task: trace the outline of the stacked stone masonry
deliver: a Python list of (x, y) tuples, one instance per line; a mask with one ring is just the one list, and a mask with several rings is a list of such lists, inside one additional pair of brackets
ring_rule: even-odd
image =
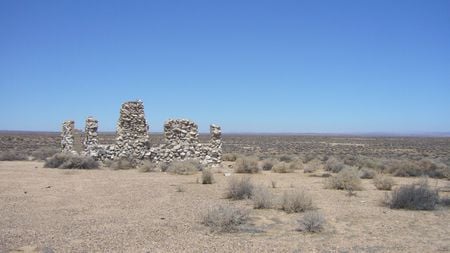
[[(139, 101), (132, 101), (123, 104), (120, 111), (120, 115), (117, 126), (117, 133), (115, 145), (100, 145), (98, 141), (98, 121), (91, 117), (86, 120), (84, 144), (84, 150), (82, 154), (93, 157), (98, 160), (104, 160), (127, 159), (137, 164), (144, 160), (149, 160), (156, 163), (165, 162), (171, 162), (175, 160), (197, 159), (204, 164), (216, 164), (221, 163), (222, 151), (221, 128), (215, 125), (210, 125), (210, 133), (211, 135), (209, 143), (199, 143), (198, 125), (188, 119), (170, 119), (164, 125), (164, 131), (165, 143), (158, 146), (152, 147), (148, 139), (149, 129), (148, 124), (145, 118), (143, 102)], [(64, 137), (66, 122), (63, 125), (63, 134), (62, 148), (67, 147), (63, 145), (67, 143)], [(70, 142), (72, 145), (70, 149), (73, 150), (73, 134)], [(72, 120), (71, 129), (75, 128)]]
[(63, 122), (62, 129), (61, 138), (62, 136), (61, 145), (61, 151), (64, 153), (73, 152), (74, 140), (74, 132), (75, 122), (70, 120)]

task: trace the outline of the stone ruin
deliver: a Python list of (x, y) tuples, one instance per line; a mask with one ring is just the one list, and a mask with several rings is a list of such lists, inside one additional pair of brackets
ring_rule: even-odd
[[(175, 160), (197, 159), (204, 164), (221, 164), (222, 152), (221, 127), (214, 125), (210, 125), (210, 141), (207, 143), (199, 143), (198, 125), (191, 121), (184, 119), (170, 119), (164, 125), (164, 143), (158, 146), (152, 147), (149, 142), (149, 126), (145, 118), (143, 102), (139, 101), (131, 101), (123, 104), (120, 111), (120, 115), (117, 126), (117, 133), (115, 145), (100, 145), (98, 139), (98, 121), (91, 117), (86, 118), (85, 134), (83, 143), (84, 147), (82, 154), (89, 156), (101, 161), (108, 160), (123, 159), (127, 159), (137, 164), (144, 160), (149, 160), (156, 163), (165, 162), (171, 162)], [(66, 121), (63, 125), (62, 139), (61, 146), (63, 152), (73, 152), (73, 145), (74, 139), (73, 135), (74, 121)]]

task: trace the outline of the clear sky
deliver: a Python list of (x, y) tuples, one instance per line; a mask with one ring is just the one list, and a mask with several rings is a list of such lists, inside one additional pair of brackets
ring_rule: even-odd
[(138, 99), (143, 100), (151, 131), (162, 131), (163, 122), (169, 118), (187, 118), (198, 122), (201, 131), (207, 131), (210, 123), (220, 124), (225, 132), (327, 132), (340, 133), (363, 132), (450, 132), (450, 0), (405, 0), (255, 1), (236, 0), (170, 1), (55, 0), (51, 1), (1, 0), (0, 5), (0, 130), (30, 130), (59, 131), (63, 120), (74, 119), (78, 128), (84, 128), (84, 119), (91, 115), (99, 119), (100, 130), (111, 131), (115, 129), (121, 102)]

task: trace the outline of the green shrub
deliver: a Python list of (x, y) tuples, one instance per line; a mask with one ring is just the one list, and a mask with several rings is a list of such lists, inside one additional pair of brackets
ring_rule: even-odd
[(202, 219), (202, 224), (208, 226), (212, 231), (221, 232), (235, 232), (239, 230), (239, 226), (244, 224), (247, 222), (249, 213), (246, 209), (238, 208), (227, 206), (221, 206), (223, 205), (217, 207), (209, 209)]
[(202, 179), (202, 184), (210, 184), (214, 183), (214, 177), (212, 172), (211, 169), (204, 169), (202, 170), (202, 174), (201, 181)]
[(328, 178), (326, 182), (326, 188), (332, 189), (345, 190), (351, 191), (360, 190), (362, 189), (361, 184), (361, 180), (359, 177), (358, 172), (356, 169), (352, 168), (346, 168), (342, 170), (339, 173)]
[(231, 177), (229, 181), (228, 182), (228, 186), (226, 194), (226, 197), (235, 200), (247, 199), (252, 197), (253, 190), (254, 186), (250, 179), (251, 178), (245, 177), (239, 179), (235, 177)]
[(95, 169), (99, 167), (99, 163), (96, 161), (91, 157), (77, 155), (73, 154), (63, 153), (58, 153), (46, 159), (46, 161), (44, 165), (45, 168), (49, 168), (72, 169)]
[(8, 151), (4, 151), (0, 152), (0, 161), (20, 161), (27, 160), (28, 158), (28, 156), (22, 152), (15, 150), (6, 150)]
[(169, 166), (166, 171), (172, 173), (180, 175), (191, 175), (196, 173), (199, 171), (203, 170), (203, 166), (199, 161), (190, 159), (189, 160), (179, 161), (175, 161), (169, 164)]
[(252, 157), (247, 157), (245, 158), (240, 158), (236, 160), (235, 168), (235, 172), (238, 173), (257, 173), (259, 172), (259, 168), (257, 159)]
[(381, 174), (374, 176), (373, 182), (375, 186), (378, 190), (391, 190), (395, 183), (392, 177), (385, 175)]
[(252, 198), (255, 210), (256, 209), (268, 209), (272, 207), (273, 203), (273, 196), (266, 186), (256, 186), (252, 191)]
[(301, 220), (298, 220), (299, 225), (297, 229), (297, 231), (302, 231), (306, 232), (315, 233), (322, 231), (326, 222), (324, 215), (320, 213), (317, 211), (309, 211), (307, 212), (306, 212)]
[(431, 188), (426, 180), (424, 179), (417, 183), (410, 185), (406, 185), (392, 191), (391, 196), (387, 195), (386, 204), (392, 209), (398, 209), (421, 210), (434, 210), (439, 201), (439, 196), (438, 191)]
[(313, 209), (313, 204), (312, 199), (306, 192), (302, 191), (294, 190), (296, 191), (289, 192), (285, 192), (282, 198), (281, 205), (281, 209), (286, 212), (289, 213), (295, 213), (302, 212)]
[(359, 173), (359, 177), (362, 179), (373, 179), (376, 175), (376, 171), (372, 169), (368, 168), (364, 168), (360, 169)]
[(324, 170), (334, 172), (332, 173), (337, 173), (344, 169), (345, 166), (343, 162), (340, 161), (333, 157), (330, 157), (327, 161), (324, 167)]

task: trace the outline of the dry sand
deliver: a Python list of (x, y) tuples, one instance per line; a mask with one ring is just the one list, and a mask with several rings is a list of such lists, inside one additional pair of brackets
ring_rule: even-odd
[[(277, 182), (277, 188), (269, 190), (278, 195), (296, 188), (304, 189), (312, 195), (316, 208), (325, 215), (327, 223), (324, 231), (314, 235), (295, 231), (297, 221), (303, 214), (287, 214), (278, 210), (251, 210), (249, 226), (246, 231), (226, 234), (214, 233), (200, 223), (201, 218), (208, 208), (222, 204), (227, 204), (252, 209), (252, 201), (231, 201), (223, 198), (228, 178), (222, 173), (215, 173), (216, 183), (211, 185), (196, 184), (200, 174), (187, 176), (158, 173), (141, 173), (135, 170), (124, 171), (96, 170), (72, 170), (44, 169), (41, 162), (0, 162), (0, 252), (18, 251), (57, 252), (450, 252), (450, 212), (448, 208), (440, 208), (434, 211), (418, 211), (392, 210), (379, 204), (386, 192), (376, 190), (371, 180), (362, 180), (365, 190), (358, 192), (356, 197), (349, 197), (342, 191), (323, 189), (324, 178), (308, 176), (302, 172), (279, 174), (266, 172), (250, 176), (255, 183), (270, 186), (272, 181)], [(448, 187), (449, 182), (442, 180), (430, 180), (433, 185), (437, 183), (438, 187)], [(415, 179), (395, 178), (398, 184), (412, 183)], [(180, 187), (185, 190), (178, 193)]]

